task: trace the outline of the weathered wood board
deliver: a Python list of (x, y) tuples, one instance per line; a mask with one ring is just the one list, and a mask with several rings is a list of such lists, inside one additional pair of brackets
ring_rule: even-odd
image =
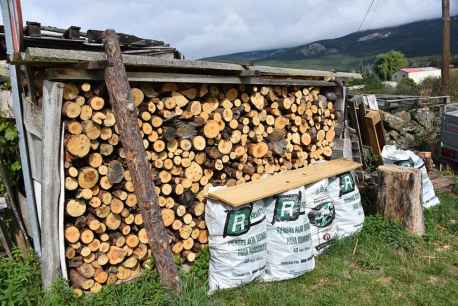
[(339, 159), (321, 163), (316, 163), (306, 167), (282, 172), (278, 174), (271, 175), (264, 178), (239, 185), (220, 189), (216, 191), (210, 191), (208, 195), (209, 198), (218, 200), (232, 207), (239, 207), (249, 203), (269, 197), (286, 191), (316, 182), (322, 179), (338, 175), (339, 174), (354, 170), (362, 166), (361, 164), (348, 160)]

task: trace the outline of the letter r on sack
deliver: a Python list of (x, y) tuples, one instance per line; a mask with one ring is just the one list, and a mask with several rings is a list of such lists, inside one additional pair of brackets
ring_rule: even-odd
[(341, 176), (340, 179), (340, 184), (341, 192), (340, 190), (341, 195), (345, 195), (346, 194), (354, 191), (354, 181), (352, 175), (349, 173), (346, 174)]
[[(286, 220), (294, 217), (295, 213), (295, 201), (284, 201), (282, 206), (281, 209), (281, 216), (282, 220), (286, 219)], [(288, 216), (285, 215), (287, 214)]]
[(244, 214), (237, 214), (239, 215), (235, 216), (235, 219), (232, 225), (232, 231), (233, 233), (246, 231), (245, 230), (245, 226), (246, 220), (245, 222), (246, 215)]

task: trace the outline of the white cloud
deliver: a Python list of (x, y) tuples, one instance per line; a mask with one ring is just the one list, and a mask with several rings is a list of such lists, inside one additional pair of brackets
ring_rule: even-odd
[[(75, 1), (45, 0), (36, 1), (22, 0), (24, 19), (60, 27), (75, 25), (81, 26), (83, 30), (112, 28), (120, 32), (135, 34), (142, 37), (163, 40), (177, 48), (189, 58), (196, 58), (235, 52), (278, 47), (292, 46), (320, 39), (337, 37), (356, 31), (371, 0), (231, 0), (227, 1), (205, 0), (182, 1), (178, 0), (138, 0), (134, 1), (118, 0)], [(368, 17), (363, 29), (395, 25), (417, 20), (439, 17), (441, 13), (441, 0), (378, 0)], [(458, 8), (452, 0), (452, 11), (456, 12)]]

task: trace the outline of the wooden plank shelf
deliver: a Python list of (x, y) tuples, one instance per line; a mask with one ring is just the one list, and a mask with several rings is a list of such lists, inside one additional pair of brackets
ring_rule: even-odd
[(292, 189), (311, 184), (320, 180), (360, 168), (361, 164), (348, 160), (340, 159), (315, 164), (299, 169), (291, 170), (265, 177), (259, 180), (246, 183), (230, 187), (226, 187), (209, 192), (208, 197), (212, 199), (218, 200), (230, 206), (237, 208), (249, 203), (269, 197)]

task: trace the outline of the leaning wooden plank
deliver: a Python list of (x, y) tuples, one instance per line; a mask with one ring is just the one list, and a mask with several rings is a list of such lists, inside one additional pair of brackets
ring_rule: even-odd
[[(240, 65), (227, 63), (187, 60), (174, 60), (138, 55), (124, 55), (122, 56), (123, 62), (127, 66), (166, 68), (178, 68), (185, 69), (206, 70), (229, 71), (239, 72), (245, 69)], [(64, 50), (41, 48), (28, 48), (22, 56), (21, 63), (31, 64), (30, 65), (42, 63), (57, 63), (76, 64), (90, 61), (99, 62), (107, 60), (105, 54), (101, 52), (74, 50)]]
[[(12, 254), (7, 240), (3, 230), (2, 226), (1, 226), (3, 222), (1, 223), (0, 224), (0, 242), (3, 249), (8, 257), (12, 258)], [(4, 221), (2, 220), (0, 219), (0, 221)]]
[(126, 154), (127, 165), (131, 176), (148, 237), (152, 253), (155, 259), (156, 268), (160, 276), (161, 282), (165, 287), (179, 291), (180, 285), (176, 266), (169, 245), (169, 239), (162, 221), (161, 213), (153, 181), (151, 166), (148, 162), (141, 135), (137, 125), (137, 112), (130, 90), (117, 36), (113, 30), (105, 30), (104, 44), (108, 65), (105, 70), (105, 81), (120, 134), (120, 139)]
[(221, 189), (217, 191), (209, 192), (208, 197), (222, 202), (233, 207), (239, 207), (257, 200), (263, 199), (295, 188), (313, 183), (325, 178), (331, 177), (343, 173), (354, 170), (362, 166), (361, 164), (348, 160), (339, 159), (341, 160), (333, 160), (326, 162), (313, 164), (303, 168), (287, 171), (277, 174), (255, 181)]
[(42, 279), (44, 288), (49, 288), (51, 284), (59, 278), (60, 272), (59, 243), (58, 206), (60, 191), (60, 181), (59, 164), (60, 140), (60, 123), (64, 84), (55, 82), (44, 81), (43, 88), (43, 149), (42, 180), (42, 196), (41, 200), (42, 206), (42, 221), (41, 225), (42, 249), (41, 265), (42, 269)]

